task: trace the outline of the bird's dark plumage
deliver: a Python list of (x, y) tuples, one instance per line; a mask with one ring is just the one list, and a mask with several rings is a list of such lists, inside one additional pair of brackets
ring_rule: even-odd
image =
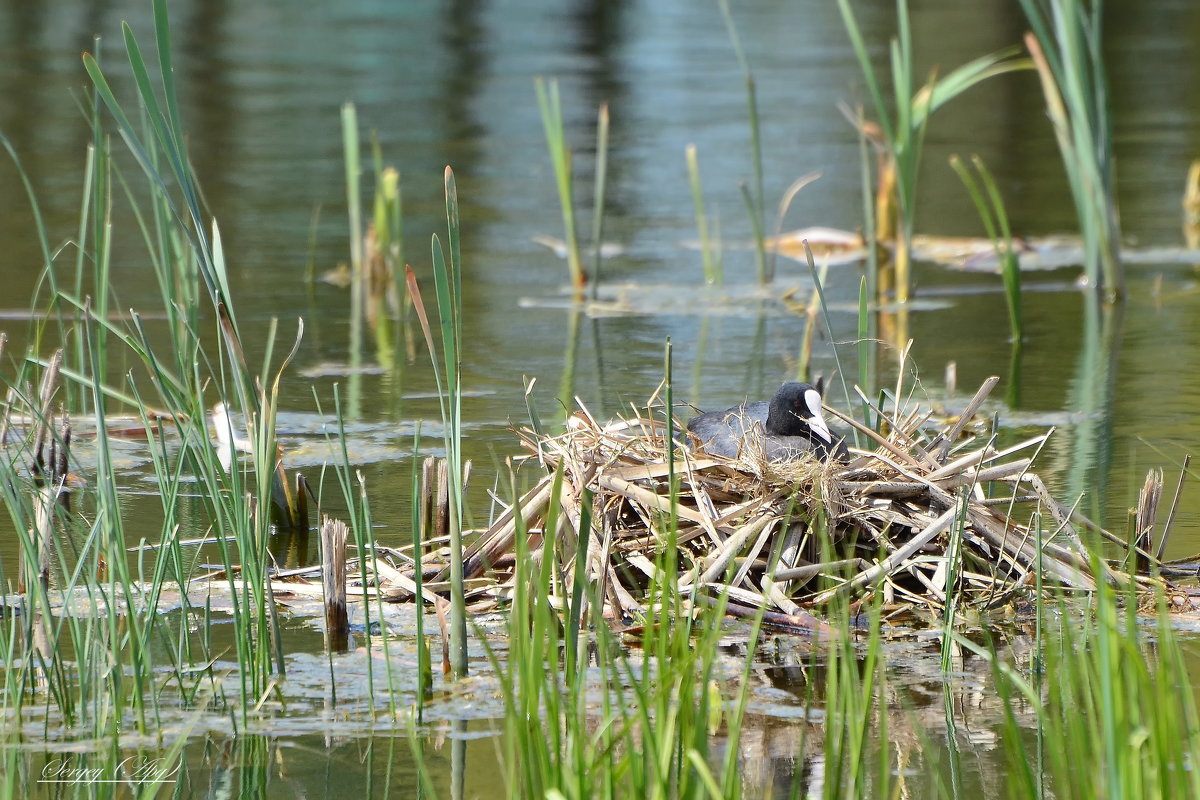
[(844, 443), (832, 434), (821, 413), (821, 396), (818, 388), (806, 383), (787, 383), (781, 387), (770, 402), (762, 401), (742, 404), (722, 411), (702, 413), (687, 422), (687, 429), (700, 439), (702, 448), (710, 454), (733, 458), (751, 452), (759, 446), (770, 462), (784, 462), (798, 459), (809, 453), (821, 459), (836, 458), (843, 461), (849, 456)]

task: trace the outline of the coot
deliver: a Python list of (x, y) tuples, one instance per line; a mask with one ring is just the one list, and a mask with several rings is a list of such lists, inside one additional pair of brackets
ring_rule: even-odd
[(832, 457), (846, 461), (848, 452), (842, 440), (831, 433), (821, 411), (821, 394), (817, 388), (807, 383), (791, 382), (783, 385), (770, 402), (762, 401), (742, 404), (722, 411), (702, 413), (687, 422), (687, 428), (701, 440), (702, 448), (709, 454), (732, 458), (748, 453), (757, 442), (771, 463), (795, 460), (809, 453), (824, 461)]

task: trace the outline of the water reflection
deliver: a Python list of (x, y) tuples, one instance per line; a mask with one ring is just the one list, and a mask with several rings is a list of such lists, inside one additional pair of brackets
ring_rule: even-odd
[(482, 141), (487, 129), (486, 124), (475, 119), (478, 98), (491, 67), (490, 54), (494, 46), (491, 40), (493, 32), (484, 19), (488, 4), (479, 0), (453, 0), (441, 4), (440, 39), (450, 62), (440, 75), (440, 107), (445, 116), (446, 141), (453, 146), (452, 161), (457, 172), (469, 176), (477, 172), (482, 154)]
[(1080, 413), (1083, 418), (1070, 429), (1071, 443), (1067, 487), (1069, 502), (1082, 497), (1084, 508), (1090, 509), (1093, 518), (1102, 518), (1102, 497), (1097, 496), (1097, 487), (1108, 486), (1113, 455), (1113, 421), (1124, 306), (1104, 304), (1094, 293), (1086, 292), (1082, 297), (1085, 311), (1081, 347), (1069, 394), (1072, 409)]
[[(265, 707), (251, 717), (252, 730), (228, 730), (230, 719), (219, 713), (186, 712), (179, 721), (196, 733), (178, 752), (167, 743), (120, 748), (114, 742), (95, 751), (81, 746), (77, 766), (110, 770), (133, 756), (177, 767), (175, 797), (268, 797), (285, 787), (301, 794), (328, 796), (425, 796), (426, 780), (439, 798), (491, 798), (501, 792), (502, 720), (487, 717), (503, 703), (491, 695), (499, 688), (481, 661), (468, 692), (451, 689), (427, 703), (429, 722), (409, 741), (403, 709), (396, 719), (359, 703), (326, 708), (315, 716)], [(1006, 765), (1003, 738), (1005, 708), (994, 689), (992, 665), (959, 650), (945, 673), (929, 657), (938, 645), (904, 641), (887, 644), (893, 665), (873, 693), (879, 706), (870, 728), (883, 737), (868, 746), (867, 758), (887, 758), (893, 782), (919, 794), (945, 781), (973, 793), (1003, 785)], [(830, 679), (826, 657), (791, 637), (779, 637), (753, 657), (749, 704), (737, 747), (737, 771), (745, 796), (823, 796), (827, 782), (843, 780), (846, 764), (830, 761), (827, 735), (844, 735), (842, 720), (824, 693)], [(0, 750), (6, 768), (0, 784), (24, 778), (28, 786), (61, 751), (34, 752), (7, 742)], [(329, 671), (315, 663), (310, 675), (300, 668), (290, 673), (292, 693), (320, 689), (319, 681), (333, 682), (338, 695), (353, 695), (363, 678), (359, 669)], [(743, 675), (744, 641), (736, 633), (715, 679), (732, 698)], [(1019, 671), (1026, 671), (1029, 640), (1020, 635), (1013, 637), (1001, 655)], [(1012, 710), (1021, 726), (1030, 726), (1035, 710), (1016, 700)], [(722, 729), (714, 738), (712, 764), (722, 763), (727, 745)], [(871, 796), (877, 772), (869, 772), (865, 796)], [(425, 776), (418, 775), (418, 759), (430, 768)], [(343, 668), (355, 657), (351, 654), (338, 662)], [(865, 663), (852, 665), (864, 677)]]

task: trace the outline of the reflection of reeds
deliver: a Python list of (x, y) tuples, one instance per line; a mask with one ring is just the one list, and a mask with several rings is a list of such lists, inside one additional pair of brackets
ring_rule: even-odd
[[(827, 270), (824, 268), (818, 273), (811, 247), (806, 239), (801, 242), (804, 249), (805, 257), (814, 286), (814, 297), (810, 302), (810, 307), (814, 309), (818, 304), (828, 332), (833, 330), (828, 307), (825, 299), (824, 288)], [(838, 350), (835, 345), (832, 351), (834, 358), (837, 372), (847, 403), (851, 401), (845, 378), (845, 373), (842, 367)], [(861, 444), (859, 431), (855, 430), (853, 434), (853, 439), (856, 446)], [(860, 329), (862, 325), (863, 309), (860, 307)], [(810, 321), (816, 317), (814, 312), (810, 317)]]
[[(856, 647), (853, 637), (845, 636), (828, 643), (824, 690), (825, 708), (824, 762), (827, 771), (823, 778), (824, 798), (888, 797), (897, 795), (888, 789), (894, 779), (892, 762), (893, 750), (898, 748), (889, 735), (889, 714), (885, 704), (888, 693), (887, 660), (881, 637), (881, 602), (877, 597), (864, 614), (869, 623), (864, 646)], [(849, 628), (850, 613), (845, 605), (838, 610), (843, 626)], [(875, 741), (881, 746), (879, 752), (872, 752)]]
[(1071, 380), (1068, 385), (1068, 407), (1080, 415), (1080, 420), (1068, 430), (1071, 457), (1066, 477), (1066, 491), (1070, 497), (1082, 497), (1090, 504), (1099, 503), (1100, 495), (1091, 488), (1106, 485), (1112, 460), (1114, 405), (1116, 401), (1121, 350), (1124, 310), (1123, 304), (1105, 304), (1097, 294), (1082, 295), (1083, 319), (1079, 351)]
[(361, 193), (360, 187), (361, 169), (359, 150), (359, 133), (356, 110), (353, 104), (345, 103), (341, 110), (348, 222), (350, 231), (351, 269), (350, 291), (351, 297), (349, 357), (351, 417), (357, 418), (360, 410), (361, 380), (359, 367), (362, 356), (362, 330), (365, 304), (364, 247), (362, 228)]
[(384, 165), (378, 139), (372, 137), (372, 155), (374, 190), (368, 222), (364, 225), (361, 192), (362, 168), (356, 107), (348, 102), (342, 109), (342, 128), (351, 258), (349, 287), (351, 296), (349, 362), (350, 413), (352, 417), (358, 417), (361, 392), (361, 372), (356, 366), (361, 363), (364, 323), (374, 337), (376, 361), (387, 370), (399, 369), (404, 361), (395, 357), (397, 333), (393, 325), (398, 320), (407, 356), (411, 359), (414, 355), (407, 314), (411, 304), (410, 298), (401, 296), (396, 276), (404, 262), (403, 219), (400, 176), (395, 168)]

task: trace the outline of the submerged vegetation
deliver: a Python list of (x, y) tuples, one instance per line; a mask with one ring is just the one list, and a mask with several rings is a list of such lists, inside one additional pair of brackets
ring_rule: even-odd
[[(966, 793), (951, 683), (971, 658), (985, 669), (998, 706), (994, 734), (1013, 797), (1199, 797), (1200, 724), (1171, 614), (1192, 602), (1162, 576), (1178, 577), (1151, 542), (1160, 488), (1148, 491), (1129, 542), (1053, 497), (1032, 464), (1051, 431), (1005, 447), (985, 415), (993, 378), (952, 418), (914, 401), (903, 345), (895, 390), (874, 391), (868, 359), (878, 306), (863, 276), (858, 295), (859, 420), (839, 414), (858, 445), (849, 464), (712, 458), (694, 450), (678, 420), (669, 341), (659, 392), (631, 417), (606, 421), (579, 402), (562, 427), (546, 427), (528, 396), (529, 426), (516, 433), (527, 454), (500, 467), (491, 516), (473, 530), (464, 416), (464, 363), (470, 358), (457, 182), (449, 166), (443, 174), (446, 232), (432, 234), (427, 271), (409, 266), (399, 176), (373, 147), (374, 201), (365, 215), (357, 108), (342, 107), (350, 241), (351, 382), (347, 408), (337, 390), (333, 501), (285, 466), (277, 429), (281, 388), (306, 330), (301, 320), (282, 359), (275, 320), (262, 329), (240, 318), (220, 229), (203, 205), (177, 94), (166, 0), (156, 0), (153, 67), (127, 24), (122, 31), (136, 96), (122, 101), (95, 55), (85, 54), (91, 128), (73, 281), (58, 280), (54, 254), (43, 244), (50, 298), (31, 323), (31, 351), (0, 372), (8, 391), (0, 419), (0, 490), (18, 540), (18, 564), (0, 563), (0, 659), (3, 669), (0, 797), (21, 796), (38, 771), (23, 749), (29, 740), (86, 751), (88, 765), (149, 795), (176, 781), (174, 771), (131, 777), (121, 770), (131, 749), (179, 769), (196, 727), (228, 732), (238, 757), (267, 769), (253, 737), (307, 692), (329, 699), (319, 725), (352, 718), (361, 730), (408, 737), (424, 797), (439, 793), (430, 748), (449, 732), (452, 795), (462, 795), (467, 724), (446, 707), (493, 699), (505, 789), (509, 797), (893, 797), (921, 780), (928, 795), (959, 797)], [(886, 101), (849, 2), (838, 3), (867, 84), (879, 133), (859, 116), (860, 133), (882, 153), (867, 249), (893, 239), (894, 300), (910, 300), (916, 178), (931, 113), (981, 80), (1029, 65), (1009, 52), (984, 57), (916, 89), (907, 7), (901, 0), (891, 58), (894, 100)], [(356, 417), (366, 324), (380, 363), (413, 364), (421, 335), (437, 390), (441, 461), (422, 460), (422, 432), (412, 437), (411, 530), (400, 547), (377, 544), (366, 481), (348, 447), (347, 418)], [(556, 83), (536, 86), (564, 224), (574, 296), (599, 284), (607, 174), (608, 107), (598, 111), (590, 276), (577, 238), (572, 172)], [(1089, 269), (1109, 292), (1119, 294), (1110, 165), (1085, 133), (1107, 139), (1107, 116), (1074, 108), (1053, 122), (1068, 131), (1081, 187), (1105, 186), (1109, 203), (1075, 194), (1078, 207), (1114, 224), (1085, 226)], [(128, 201), (163, 301), (161, 308), (114, 315), (112, 265), (114, 194)], [(126, 431), (113, 409), (122, 407), (145, 442), (163, 515), (157, 541), (132, 540), (112, 444)], [(973, 172), (955, 162), (1002, 264), (1014, 345), (1023, 339), (1019, 263), (1004, 204), (984, 162), (972, 158)], [(893, 643), (934, 643), (944, 687), (941, 745), (894, 692)], [(747, 776), (757, 754), (746, 734), (773, 690), (767, 674), (797, 670), (787, 775)], [(746, 81), (755, 178), (745, 195), (760, 283), (771, 284), (756, 90), (727, 3), (720, 3)], [(328, 654), (317, 690), (292, 673), (284, 613), (323, 619)], [(707, 284), (724, 281), (715, 219), (705, 211), (695, 148), (686, 156)], [(813, 285), (801, 369), (807, 371), (819, 318), (831, 330), (823, 280), (804, 239)], [(1033, 57), (1047, 91), (1074, 81), (1063, 56), (1049, 56), (1043, 19)], [(278, 564), (279, 540), (292, 535), (306, 552), (312, 502), (325, 534), (319, 557)], [(96, 452), (86, 490), (68, 466), (83, 427)], [(142, 176), (122, 173), (109, 130), (118, 134)], [(1099, 10), (1072, 23), (1094, 36)], [(239, 791), (265, 795), (267, 782), (249, 780)], [(1094, 60), (1095, 93), (1103, 100), (1102, 71)], [(427, 307), (420, 273), (434, 285)]]

